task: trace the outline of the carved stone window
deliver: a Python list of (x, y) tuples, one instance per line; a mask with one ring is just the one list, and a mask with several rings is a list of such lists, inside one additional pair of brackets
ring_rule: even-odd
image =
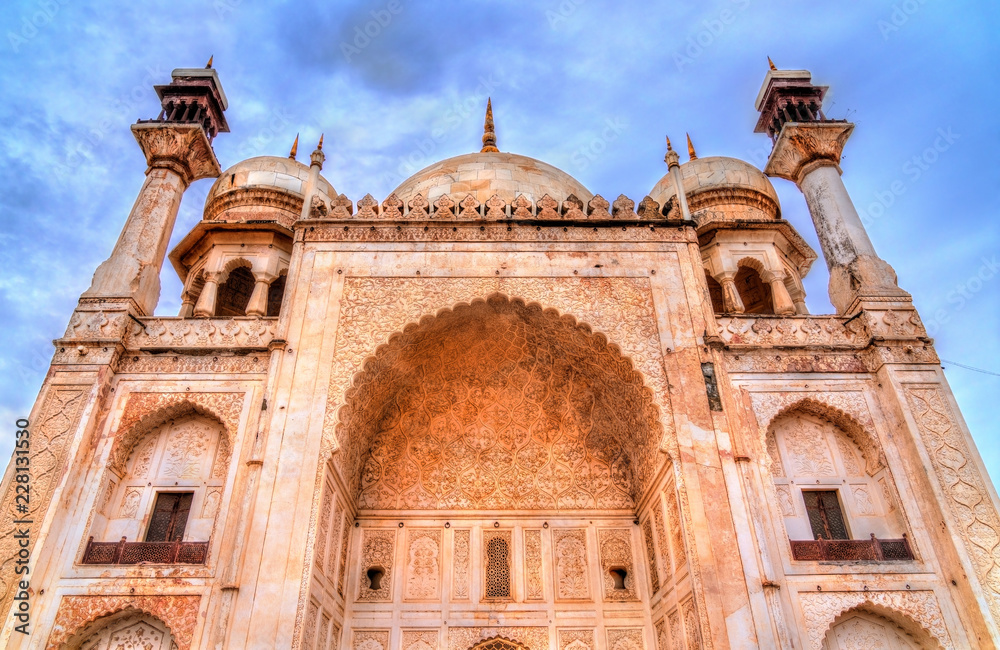
[(491, 600), (504, 600), (512, 598), (511, 581), (511, 538), (510, 531), (490, 531), (485, 534), (484, 545), (485, 563), (484, 599)]

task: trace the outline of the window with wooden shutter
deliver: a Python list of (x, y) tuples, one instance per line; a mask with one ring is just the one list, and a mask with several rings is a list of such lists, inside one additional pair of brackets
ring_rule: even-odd
[(836, 491), (816, 491), (803, 491), (803, 496), (810, 524), (815, 539), (829, 539), (843, 540), (850, 539), (843, 514)]
[(146, 542), (161, 542), (182, 541), (190, 510), (193, 497), (193, 493), (158, 493), (145, 539)]

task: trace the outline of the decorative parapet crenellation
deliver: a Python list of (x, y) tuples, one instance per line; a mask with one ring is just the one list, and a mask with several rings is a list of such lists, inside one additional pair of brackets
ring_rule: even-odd
[(125, 339), (125, 347), (130, 350), (153, 349), (185, 349), (189, 348), (212, 349), (232, 348), (265, 349), (275, 337), (277, 318), (238, 317), (228, 318), (204, 318), (153, 317), (138, 319), (130, 324)]
[(659, 210), (659, 204), (648, 195), (641, 201), (637, 212), (635, 201), (621, 194), (612, 204), (598, 194), (587, 203), (572, 194), (560, 203), (547, 194), (534, 201), (521, 194), (512, 201), (508, 201), (496, 194), (481, 204), (472, 193), (458, 201), (444, 194), (431, 203), (420, 193), (405, 203), (394, 194), (390, 194), (380, 205), (369, 193), (357, 202), (357, 211), (347, 196), (341, 195), (334, 200), (331, 211), (316, 206), (311, 210), (308, 222), (322, 220), (385, 221), (414, 221), (437, 220), (445, 221), (506, 220), (532, 219), (536, 220), (599, 221), (667, 221)]

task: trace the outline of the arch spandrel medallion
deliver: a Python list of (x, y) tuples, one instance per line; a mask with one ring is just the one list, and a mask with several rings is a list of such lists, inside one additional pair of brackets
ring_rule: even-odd
[(551, 509), (632, 509), (647, 481), (662, 430), (650, 389), (617, 348), (568, 317), (498, 295), (410, 325), (370, 358), (349, 397), (337, 435), (344, 444), (342, 462), (349, 482), (358, 487), (358, 507), (369, 510), (448, 509), (528, 510)]

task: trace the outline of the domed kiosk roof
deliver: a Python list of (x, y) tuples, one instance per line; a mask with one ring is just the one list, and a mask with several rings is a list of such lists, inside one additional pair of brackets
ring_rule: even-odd
[[(734, 158), (715, 156), (714, 157), (696, 158), (679, 166), (684, 190), (689, 201), (698, 195), (713, 191), (747, 190), (760, 195), (770, 200), (774, 207), (774, 212), (771, 216), (777, 216), (778, 198), (773, 186), (763, 172), (747, 162)], [(650, 196), (664, 206), (669, 205), (676, 195), (673, 179), (668, 172), (651, 190)]]
[[(221, 213), (229, 213), (234, 204), (249, 205), (268, 198), (275, 199), (276, 195), (291, 199), (290, 203), (297, 203), (299, 207), (287, 206), (279, 199), (280, 207), (291, 209), (292, 222), (298, 216), (310, 170), (309, 166), (292, 159), (273, 156), (259, 156), (239, 162), (224, 171), (210, 189), (206, 198), (204, 220), (222, 219), (235, 220)], [(337, 196), (335, 189), (321, 174), (318, 179), (316, 191), (328, 204), (330, 198)]]

